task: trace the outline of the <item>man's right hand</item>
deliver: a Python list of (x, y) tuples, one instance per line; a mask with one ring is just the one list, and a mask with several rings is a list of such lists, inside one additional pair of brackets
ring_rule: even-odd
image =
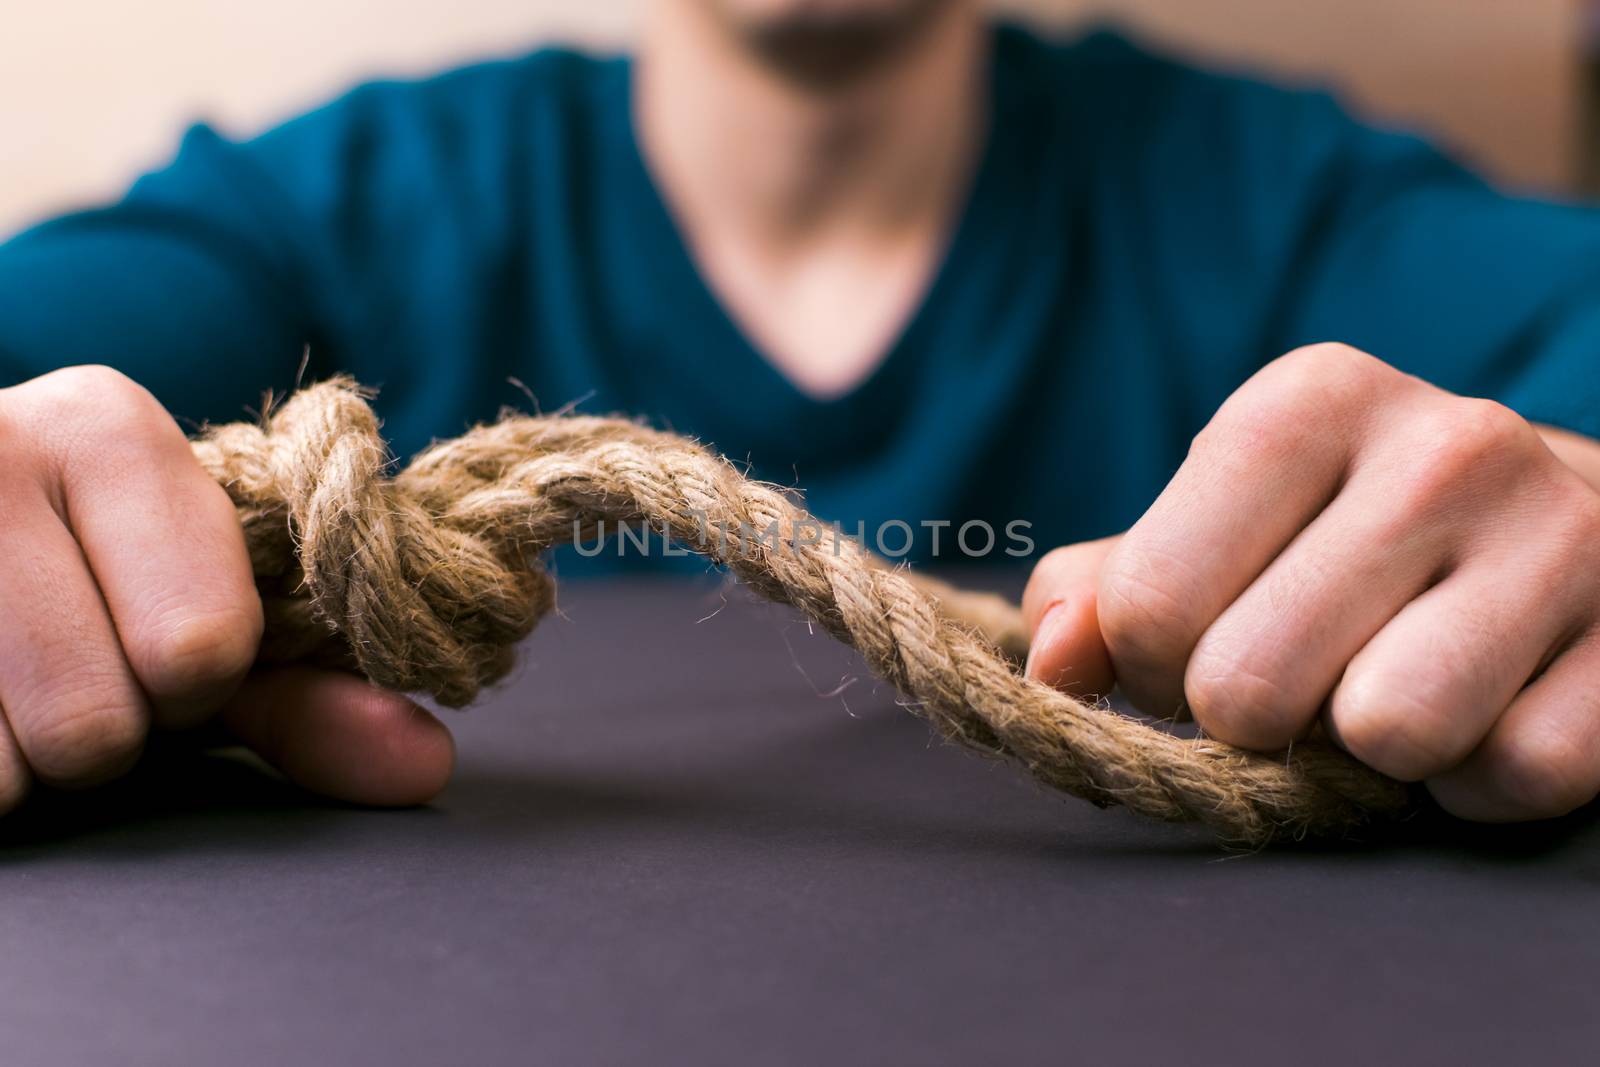
[(296, 667), (251, 671), (262, 629), (262, 613), (236, 512), (224, 491), (200, 468), (179, 426), (147, 391), (112, 369), (87, 365), (57, 371), (0, 392), (0, 743), (0, 813), (15, 807), (33, 783), (68, 788), (97, 785), (130, 769), (152, 731), (192, 729), (214, 718), (293, 780), (309, 789), (355, 803), (400, 805), (425, 802), (444, 787), (453, 765), (453, 744), (443, 724), (412, 702), (347, 674)]

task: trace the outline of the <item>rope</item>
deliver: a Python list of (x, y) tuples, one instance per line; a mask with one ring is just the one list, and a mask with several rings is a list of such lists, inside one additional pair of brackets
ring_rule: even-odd
[(192, 443), (201, 464), (228, 490), (239, 514), (268, 617), (262, 659), (351, 666), (382, 687), (460, 707), (511, 669), (515, 646), (555, 604), (554, 582), (540, 560), (545, 551), (610, 524), (643, 522), (726, 567), (763, 597), (792, 606), (854, 649), (944, 735), (985, 753), (1012, 758), (1047, 785), (1103, 806), (1118, 804), (1155, 819), (1203, 822), (1229, 841), (1252, 846), (1283, 838), (1339, 835), (1373, 816), (1403, 811), (1408, 791), (1321, 741), (1308, 741), (1275, 756), (1248, 752), (1202, 738), (1186, 739), (1023, 678), (1013, 662), (1027, 647), (1018, 610), (998, 597), (962, 591), (888, 567), (853, 540), (837, 538), (779, 490), (744, 477), (730, 463), (687, 440), (622, 419), (572, 416), (510, 417), (432, 446), (396, 475), (365, 393), (342, 378), (297, 392), (262, 425), (239, 423), (212, 428)]

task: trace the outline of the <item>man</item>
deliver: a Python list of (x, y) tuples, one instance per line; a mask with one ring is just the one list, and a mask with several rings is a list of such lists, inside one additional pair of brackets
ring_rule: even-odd
[(1026, 593), (1035, 677), (1088, 694), (1118, 684), (1137, 705), (1162, 716), (1185, 708), (1216, 738), (1272, 750), (1321, 725), (1379, 771), (1426, 783), (1447, 809), (1474, 820), (1555, 816), (1600, 790), (1600, 445), (1600, 217), (1589, 210), (1506, 200), (1414, 140), (1359, 128), (1325, 100), (1182, 69), (1106, 36), (1060, 45), (988, 23), (962, 0), (660, 0), (632, 63), (553, 51), (410, 85), (375, 85), (246, 144), (194, 130), (171, 167), (140, 182), (120, 205), (45, 224), (0, 250), (1, 441), (0, 502), (9, 545), (0, 566), (0, 790), (8, 808), (34, 783), (86, 786), (126, 770), (151, 730), (187, 729), (214, 716), (305, 787), (364, 803), (418, 803), (444, 786), (453, 756), (444, 728), (404, 698), (310, 668), (249, 672), (262, 622), (236, 520), (193, 461), (174, 417), (231, 419), (265, 387), (286, 385), (308, 341), (316, 376), (341, 369), (377, 386), (390, 435), (406, 450), (493, 413), (515, 375), (544, 401), (637, 412), (705, 438), (772, 478), (804, 484), (817, 513), (848, 522), (1027, 519), (1043, 544), (1082, 542), (1043, 557)]

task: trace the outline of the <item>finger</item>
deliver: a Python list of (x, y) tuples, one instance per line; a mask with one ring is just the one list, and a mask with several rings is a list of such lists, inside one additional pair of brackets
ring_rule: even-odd
[(1297, 536), (1200, 636), (1187, 664), (1184, 680), (1185, 699), (1196, 720), (1211, 737), (1239, 746), (1267, 750), (1283, 748), (1310, 728), (1350, 661), (1405, 606), (1424, 591), (1437, 574), (1450, 526), (1440, 522), (1417, 522), (1383, 496), (1381, 476), (1366, 479), (1358, 472), (1335, 500)]
[(1327, 723), (1333, 738), (1359, 760), (1392, 777), (1412, 782), (1436, 775), (1468, 757), (1562, 639), (1571, 633), (1575, 614), (1558, 608), (1560, 592), (1488, 561), (1456, 573), (1407, 605), (1353, 658), (1328, 702)]
[(4, 714), (4, 709), (0, 707), (0, 816), (17, 807), (25, 797), (29, 789), (31, 774)]
[(1372, 392), (1368, 357), (1353, 354), (1347, 368), (1289, 356), (1263, 370), (1227, 402), (1198, 437), (1173, 480), (1107, 559), (1099, 588), (1099, 622), (1122, 688), (1135, 704), (1153, 714), (1168, 715), (1182, 708), (1185, 665), (1202, 633), (1335, 496), (1353, 452), (1355, 422), (1338, 416)]
[(116, 405), (96, 432), (114, 436), (116, 447), (64, 447), (60, 464), (65, 513), (109, 609), (128, 663), (151, 702), (156, 725), (171, 728), (191, 726), (218, 708), (253, 663), (262, 628), (261, 609), (238, 517), (225, 492), (201, 469), (180, 429), (148, 393), (123, 380), (114, 397)]
[(354, 675), (302, 667), (262, 670), (251, 675), (222, 711), (222, 724), (295, 783), (313, 792), (355, 803), (383, 806), (404, 806), (424, 803), (436, 796), (448, 782), (454, 764), (454, 745), (448, 730), (435, 717), (405, 697), (379, 689)]
[(1514, 700), (1480, 745), (1460, 765), (1428, 780), (1427, 787), (1442, 807), (1459, 817), (1481, 821), (1504, 822), (1560, 816), (1591, 802), (1600, 791), (1600, 688), (1593, 683), (1600, 674), (1600, 636), (1592, 634), (1559, 657)]
[(51, 508), (41, 488), (31, 481), (14, 482), (0, 493), (12, 545), (0, 566), (0, 699), (18, 748), (36, 776), (48, 785), (90, 786), (124, 771), (138, 758), (148, 725), (148, 708), (140, 688), (122, 654), (112, 622), (77, 543)]
[(1039, 560), (1023, 598), (1023, 613), (1032, 633), (1025, 675), (1077, 695), (1105, 695), (1115, 683), (1110, 658), (1100, 634), (1097, 607), (1097, 589), (1101, 567), (1118, 538), (1106, 538), (1054, 550)]

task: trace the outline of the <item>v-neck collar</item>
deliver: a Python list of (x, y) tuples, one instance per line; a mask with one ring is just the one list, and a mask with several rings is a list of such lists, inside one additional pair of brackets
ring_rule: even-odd
[[(919, 355), (940, 327), (940, 313), (952, 291), (963, 284), (964, 266), (997, 222), (1000, 161), (1010, 129), (1004, 119), (1012, 90), (1001, 51), (1003, 28), (990, 28), (987, 61), (988, 118), (979, 159), (937, 265), (914, 308), (873, 370), (858, 384), (836, 397), (818, 398), (802, 390), (765, 355), (734, 318), (704, 276), (645, 159), (637, 135), (632, 95), (635, 63), (623, 58), (613, 70), (611, 114), (622, 116), (618, 124), (621, 189), (634, 208), (637, 246), (650, 249), (654, 263), (655, 302), (685, 324), (684, 331), (724, 357), (714, 366), (715, 387), (727, 417), (747, 444), (767, 440), (776, 430), (792, 435), (799, 427), (828, 432), (836, 446), (865, 449), (890, 436), (915, 384)], [(856, 438), (848, 443), (837, 439), (842, 432)]]

